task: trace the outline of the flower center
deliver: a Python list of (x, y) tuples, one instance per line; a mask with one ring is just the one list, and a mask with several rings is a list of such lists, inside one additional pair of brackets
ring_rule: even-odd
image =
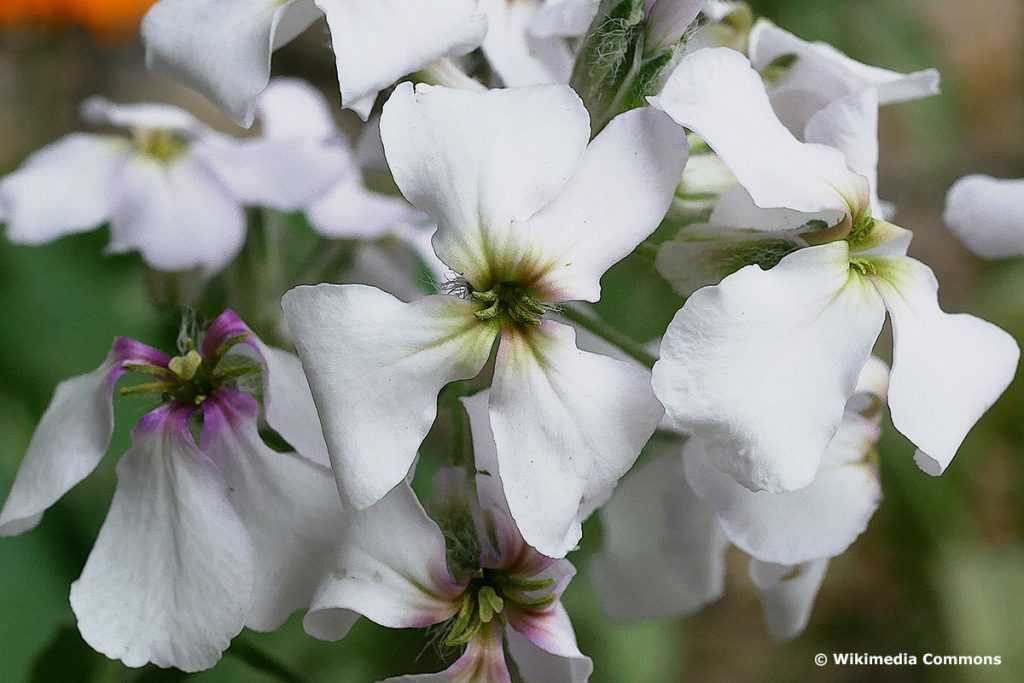
[(490, 623), (496, 616), (504, 622), (504, 611), (509, 604), (525, 610), (539, 609), (553, 603), (558, 597), (552, 590), (556, 581), (552, 578), (535, 580), (519, 578), (498, 570), (482, 569), (469, 583), (461, 598), (459, 610), (449, 623), (447, 634), (442, 642), (447, 647), (454, 647), (468, 643), (483, 626)]
[(248, 333), (240, 333), (224, 341), (209, 357), (205, 358), (199, 353), (193, 340), (186, 340), (187, 351), (169, 361), (166, 367), (154, 364), (126, 362), (123, 367), (130, 372), (156, 377), (155, 381), (123, 388), (118, 392), (123, 396), (155, 393), (163, 395), (165, 401), (175, 401), (199, 405), (217, 388), (232, 380), (262, 372), (262, 365), (258, 363), (246, 363), (242, 364), (223, 362), (227, 353), (235, 346), (247, 339)]
[(136, 129), (133, 133), (140, 154), (164, 162), (170, 161), (184, 153), (188, 146), (187, 141), (173, 131), (148, 129)]
[(471, 291), (471, 296), (473, 300), (481, 302), (485, 307), (475, 312), (476, 317), (482, 321), (488, 321), (502, 316), (515, 323), (531, 325), (540, 325), (541, 317), (548, 309), (531, 295), (528, 289), (514, 282), (500, 282), (487, 291)]

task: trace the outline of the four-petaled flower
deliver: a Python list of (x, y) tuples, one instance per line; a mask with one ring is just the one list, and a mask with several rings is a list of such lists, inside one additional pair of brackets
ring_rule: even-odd
[(282, 303), (317, 404), (342, 497), (359, 509), (372, 505), (406, 477), (420, 444), (435, 418), (437, 393), (449, 382), (478, 375), (498, 338), (489, 413), (497, 444), (499, 469), (512, 515), (528, 543), (547, 555), (562, 557), (581, 538), (580, 519), (631, 465), (663, 415), (644, 369), (576, 348), (573, 328), (546, 317), (550, 310), (567, 301), (599, 299), (601, 275), (653, 231), (665, 213), (687, 157), (684, 138), (664, 114), (648, 107), (620, 115), (589, 145), (588, 113), (571, 88), (551, 85), (475, 93), (405, 84), (397, 89), (385, 108), (381, 126), (389, 163), (402, 194), (439, 224), (433, 242), (438, 257), (458, 274), (442, 293), (406, 304), (379, 290), (357, 285), (301, 287), (286, 294)]
[[(107, 516), (80, 578), (71, 586), (71, 603), (82, 637), (95, 649), (134, 668), (149, 662), (190, 672), (212, 667), (244, 625), (257, 630), (276, 630), (290, 613), (307, 605), (344, 527), (344, 515), (331, 478), (315, 412), (298, 360), (292, 354), (264, 345), (232, 311), (216, 318), (198, 346), (190, 343), (176, 358), (123, 336), (116, 340), (105, 362), (93, 372), (62, 382), (37, 428), (0, 517), (0, 536), (17, 535), (38, 525), (44, 511), (95, 469), (109, 447), (114, 425), (112, 394), (116, 382), (127, 373), (146, 375), (148, 381), (122, 388), (121, 395), (158, 394), (163, 404), (142, 417), (132, 432), (133, 445), (118, 462), (118, 485)], [(263, 394), (266, 421), (304, 454), (276, 453), (259, 436), (259, 404), (244, 388)], [(191, 433), (198, 419), (198, 443)]]
[(591, 661), (579, 652), (571, 623), (559, 598), (576, 571), (568, 561), (544, 557), (524, 541), (509, 512), (497, 472), (497, 456), (489, 424), (487, 391), (462, 399), (471, 427), (476, 475), (471, 483), (458, 467), (439, 470), (433, 488), (441, 526), (428, 516), (408, 484), (403, 481), (378, 503), (354, 515), (346, 540), (335, 558), (333, 569), (324, 579), (303, 623), (308, 633), (324, 640), (342, 639), (360, 615), (388, 628), (424, 628), (442, 624), (440, 644), (445, 648), (466, 647), (460, 657), (445, 672), (388, 679), (406, 681), (511, 682), (505, 659), (503, 637), (522, 677), (532, 683), (586, 681), (592, 669)]

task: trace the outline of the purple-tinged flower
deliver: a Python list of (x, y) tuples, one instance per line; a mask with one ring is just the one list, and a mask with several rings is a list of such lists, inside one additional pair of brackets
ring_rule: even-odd
[[(231, 310), (216, 318), (199, 344), (191, 343), (175, 358), (140, 342), (119, 337), (102, 365), (93, 372), (62, 382), (37, 428), (0, 517), (0, 536), (14, 535), (35, 527), (45, 510), (94, 470), (108, 449), (114, 424), (112, 398), (115, 383), (127, 373), (143, 375), (148, 381), (122, 388), (121, 395), (160, 394), (161, 405), (141, 418), (132, 433), (133, 445), (118, 463), (118, 485), (106, 519), (79, 579), (71, 586), (71, 605), (83, 637), (93, 648), (132, 667), (152, 663), (194, 672), (212, 666), (243, 626), (265, 631), (277, 628), (293, 610), (306, 606), (343, 527), (343, 514), (330, 471), (320, 462), (327, 458), (315, 410), (297, 358), (263, 344)], [(248, 391), (263, 392), (266, 422), (304, 454), (277, 453), (259, 436), (260, 406)]]
[(509, 512), (497, 470), (497, 454), (489, 422), (487, 391), (462, 400), (470, 418), (476, 470), (475, 489), (460, 468), (441, 469), (434, 483), (441, 526), (427, 515), (407, 482), (402, 482), (378, 503), (354, 515), (346, 541), (322, 583), (304, 622), (308, 634), (331, 641), (343, 638), (360, 615), (388, 628), (424, 628), (440, 625), (440, 644), (446, 648), (466, 647), (459, 658), (443, 673), (399, 677), (396, 681), (511, 681), (504, 654), (503, 640), (524, 679), (531, 682), (586, 681), (592, 669), (591, 661), (579, 652), (569, 618), (559, 598), (576, 571), (568, 561), (544, 557), (523, 540)]

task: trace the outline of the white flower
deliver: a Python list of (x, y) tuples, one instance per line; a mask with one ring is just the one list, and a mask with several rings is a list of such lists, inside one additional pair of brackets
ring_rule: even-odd
[(253, 122), (256, 99), (269, 83), (271, 52), (297, 37), (324, 15), (331, 33), (343, 105), (366, 119), (379, 92), (403, 77), (443, 57), (465, 54), (480, 45), (486, 30), (486, 18), (477, 11), (477, 0), (161, 0), (148, 12), (141, 25), (150, 67), (166, 72), (210, 98), (241, 125), (248, 126)]
[(439, 224), (433, 242), (437, 255), (460, 276), (449, 288), (465, 296), (433, 295), (407, 304), (370, 287), (324, 285), (290, 291), (282, 302), (316, 399), (343, 498), (361, 509), (373, 504), (404, 479), (435, 416), (437, 392), (447, 383), (479, 374), (499, 337), (489, 411), (509, 506), (527, 542), (548, 555), (563, 556), (580, 539), (579, 511), (588, 499), (603, 491), (629, 468), (663, 412), (650, 390), (647, 372), (605, 357), (577, 350), (572, 328), (543, 317), (550, 307), (570, 300), (598, 300), (602, 273), (625, 256), (656, 227), (666, 211), (686, 157), (684, 138), (660, 112), (646, 108), (619, 116), (590, 145), (588, 116), (578, 97), (566, 86), (540, 86), (475, 93), (403, 84), (386, 104), (381, 127), (391, 169), (404, 195)]
[(498, 462), (488, 416), (487, 392), (463, 399), (471, 424), (476, 474), (475, 484), (467, 486), (463, 470), (451, 468), (440, 470), (433, 483), (445, 531), (426, 514), (409, 485), (403, 481), (378, 503), (355, 515), (343, 545), (303, 621), (308, 633), (324, 640), (337, 640), (345, 636), (360, 614), (388, 628), (422, 628), (444, 623), (441, 642), (445, 648), (466, 647), (460, 657), (445, 672), (388, 679), (399, 681), (510, 681), (502, 644), (504, 634), (517, 668), (526, 681), (534, 683), (585, 682), (593, 669), (589, 659), (580, 653), (569, 618), (559, 598), (576, 571), (568, 561), (546, 558), (525, 543), (509, 513), (497, 472)]
[[(0, 536), (16, 535), (37, 525), (44, 511), (93, 471), (109, 447), (113, 426), (112, 390), (126, 372), (145, 374), (152, 382), (123, 389), (122, 393), (160, 393), (165, 403), (144, 416), (132, 431), (133, 445), (118, 462), (118, 486), (105, 521), (81, 575), (71, 588), (71, 603), (83, 639), (101, 653), (135, 667), (151, 663), (191, 672), (212, 667), (243, 626), (266, 631), (278, 628), (291, 612), (307, 605), (346, 522), (329, 471), (315, 410), (297, 358), (262, 344), (230, 310), (213, 322), (199, 347), (174, 358), (144, 344), (118, 337), (105, 362), (96, 371), (62, 382), (34, 434), (0, 518)], [(253, 373), (262, 373), (266, 421), (304, 454), (278, 454), (265, 445), (258, 433), (259, 404), (234, 386)], [(203, 416), (198, 446), (190, 431), (191, 419)], [(258, 363), (248, 365), (238, 353), (244, 348)], [(220, 363), (230, 353), (238, 362)]]
[(944, 217), (945, 222), (958, 238), (974, 253), (980, 257), (988, 259), (1010, 258), (1024, 256), (1024, 180), (1002, 179), (981, 175), (969, 175), (957, 181), (951, 188), (947, 196)]
[(918, 446), (917, 462), (928, 474), (939, 475), (948, 465), (969, 430), (1012, 380), (1020, 351), (1013, 339), (1001, 330), (970, 315), (946, 315), (937, 304), (937, 284), (930, 268), (905, 255), (909, 233), (872, 216), (867, 180), (849, 170), (838, 149), (797, 141), (773, 114), (760, 77), (740, 53), (719, 47), (686, 56), (654, 104), (700, 135), (728, 165), (757, 207), (789, 209), (776, 213), (785, 227), (793, 212), (830, 216), (827, 229), (810, 229), (800, 234), (811, 246), (793, 252), (768, 271), (751, 265), (692, 295), (668, 328), (653, 379), (655, 390), (678, 427), (739, 455), (720, 465), (748, 488), (779, 492), (805, 487), (812, 479), (881, 328), (887, 310), (894, 327), (894, 363), (890, 398), (895, 426)]
[(865, 367), (836, 437), (832, 440), (812, 483), (800, 490), (779, 494), (749, 491), (711, 465), (713, 446), (694, 438), (686, 442), (681, 461), (676, 450), (659, 451), (625, 479), (611, 501), (600, 513), (605, 528), (605, 544), (590, 567), (606, 610), (615, 619), (623, 621), (688, 615), (720, 597), (724, 589), (725, 551), (733, 544), (750, 555), (749, 573), (761, 596), (766, 624), (773, 637), (782, 640), (794, 637), (804, 628), (830, 557), (840, 555), (864, 531), (881, 498), (875, 455), (887, 383), (887, 367), (874, 357)]
[[(91, 230), (108, 221), (111, 227), (110, 253), (138, 250), (147, 263), (158, 270), (176, 272), (200, 268), (205, 277), (217, 273), (237, 254), (245, 239), (244, 205), (263, 206), (289, 211), (298, 209), (326, 190), (343, 173), (343, 161), (325, 129), (327, 113), (322, 99), (308, 85), (294, 81), (277, 81), (259, 102), (265, 133), (261, 138), (238, 140), (212, 131), (178, 108), (157, 104), (117, 105), (96, 97), (83, 104), (83, 116), (92, 123), (129, 129), (132, 137), (74, 133), (32, 155), (20, 169), (0, 180), (0, 204), (7, 215), (7, 237), (16, 243), (41, 244), (69, 234)], [(61, 193), (61, 201), (53, 202), (53, 192)]]

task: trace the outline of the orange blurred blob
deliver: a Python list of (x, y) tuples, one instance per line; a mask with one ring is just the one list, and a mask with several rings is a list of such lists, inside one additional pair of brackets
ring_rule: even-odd
[(155, 0), (0, 0), (0, 27), (23, 23), (41, 23), (49, 25), (80, 24), (97, 34), (108, 35), (128, 32), (137, 30), (139, 21)]

